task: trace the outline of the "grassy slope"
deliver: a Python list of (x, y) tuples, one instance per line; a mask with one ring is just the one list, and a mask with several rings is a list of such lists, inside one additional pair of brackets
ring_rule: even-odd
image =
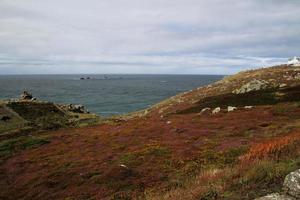
[(93, 124), (99, 122), (99, 117), (93, 114), (79, 113), (75, 113), (64, 110), (53, 103), (48, 102), (36, 101), (17, 101), (15, 102), (4, 102), (0, 103), (0, 116), (8, 116), (11, 118), (6, 121), (0, 121), (0, 141), (2, 137), (3, 138), (12, 137), (16, 135), (20, 135), (23, 133), (28, 133), (39, 130), (51, 130), (60, 128), (64, 127), (77, 126), (83, 126)]
[(9, 122), (5, 122), (1, 120), (0, 123), (0, 134), (5, 132), (18, 129), (26, 126), (28, 122), (11, 109), (6, 106), (6, 103), (3, 102), (2, 104), (0, 101), (0, 117), (5, 116), (11, 117), (10, 118)]
[[(69, 199), (176, 199), (251, 199), (280, 189), (284, 176), (291, 171), (300, 167), (299, 151), (300, 135), (300, 108), (298, 88), (300, 84), (298, 77), (299, 68), (281, 66), (267, 69), (239, 73), (209, 86), (178, 95), (153, 107), (139, 117), (125, 118), (97, 126), (81, 128), (72, 128), (44, 133), (43, 136), (34, 136), (30, 138), (12, 139), (0, 143), (1, 160), (0, 167), (0, 199)], [(255, 92), (245, 95), (233, 95), (232, 91), (255, 78), (269, 81), (268, 87), (262, 92)], [(255, 105), (253, 109), (247, 110), (240, 106), (237, 111), (228, 113), (224, 111), (216, 115), (199, 115), (198, 111), (205, 107), (225, 106), (229, 105), (234, 106)], [(284, 83), (285, 87), (279, 88)]]

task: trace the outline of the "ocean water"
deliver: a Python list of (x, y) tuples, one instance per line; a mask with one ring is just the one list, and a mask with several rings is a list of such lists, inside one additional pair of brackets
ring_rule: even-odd
[[(190, 90), (194, 88), (212, 83), (223, 78), (223, 76), (213, 75), (0, 75), (0, 98), (5, 99), (18, 98), (22, 91), (26, 89), (32, 93), (34, 97), (43, 100), (67, 104), (71, 103), (84, 105), (88, 110), (103, 116), (109, 116), (118, 114), (122, 114), (135, 111), (146, 108), (181, 92)], [(80, 78), (85, 78), (85, 80), (81, 80)], [(86, 79), (88, 76), (91, 79)]]

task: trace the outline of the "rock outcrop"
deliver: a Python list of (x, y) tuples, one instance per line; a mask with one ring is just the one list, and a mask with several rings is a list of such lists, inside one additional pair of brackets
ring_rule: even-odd
[(234, 90), (233, 93), (237, 94), (241, 94), (253, 91), (257, 91), (262, 89), (266, 89), (268, 85), (268, 82), (264, 80), (259, 80), (255, 79), (247, 83), (238, 89)]

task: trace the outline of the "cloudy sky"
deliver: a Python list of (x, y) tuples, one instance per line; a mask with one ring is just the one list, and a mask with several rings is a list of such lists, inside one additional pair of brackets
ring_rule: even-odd
[(229, 74), (245, 69), (261, 67), (286, 62), (287, 58), (300, 54), (300, 0), (250, 0), (246, 1), (238, 0), (0, 0), (0, 74), (63, 73), (147, 73), (206, 74)]

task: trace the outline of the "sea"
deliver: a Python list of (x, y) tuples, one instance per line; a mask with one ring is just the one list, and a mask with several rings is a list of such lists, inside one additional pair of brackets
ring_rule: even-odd
[(14, 99), (19, 97), (23, 90), (29, 91), (32, 95), (38, 99), (63, 104), (80, 104), (85, 105), (86, 109), (101, 116), (109, 116), (123, 114), (139, 110), (144, 109), (176, 94), (215, 82), (225, 77), (221, 75), (122, 75), (105, 75), (101, 74), (97, 75), (81, 75), (0, 75), (0, 99)]

